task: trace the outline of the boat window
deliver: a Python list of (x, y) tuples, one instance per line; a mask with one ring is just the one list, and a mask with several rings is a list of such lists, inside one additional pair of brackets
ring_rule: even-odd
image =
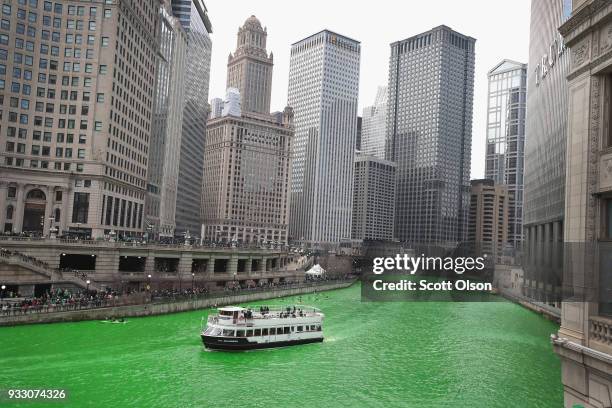
[(291, 326), (291, 332), (295, 332), (295, 326)]
[(204, 334), (207, 335), (211, 335), (214, 330), (214, 327), (209, 327), (205, 330)]
[(263, 328), (262, 330), (262, 334), (263, 336), (267, 336), (268, 334), (268, 328)]
[(290, 332), (290, 327), (286, 326), (288, 327), (284, 327), (284, 334), (289, 334)]
[(276, 333), (276, 328), (270, 328), (270, 335), (275, 335)]
[(315, 331), (315, 325), (311, 325), (310, 328), (311, 331)]
[(222, 333), (223, 333), (223, 336), (230, 337), (234, 337), (234, 330), (232, 330), (224, 329)]
[(253, 335), (253, 331), (252, 329), (248, 329), (246, 332), (246, 337), (252, 337)]
[(222, 329), (218, 328), (213, 328), (212, 334), (210, 335), (215, 336), (220, 336), (222, 332)]
[(219, 315), (224, 316), (232, 316), (232, 312), (230, 311), (225, 311), (223, 310), (219, 312)]
[(261, 334), (261, 329), (255, 329), (254, 332), (254, 336), (260, 336)]
[(316, 328), (317, 331), (321, 331), (321, 325), (317, 325)]
[(303, 330), (303, 326), (297, 326), (297, 330), (298, 332), (302, 332)]
[(243, 330), (237, 330), (236, 338), (237, 337), (244, 337), (245, 335), (245, 331)]

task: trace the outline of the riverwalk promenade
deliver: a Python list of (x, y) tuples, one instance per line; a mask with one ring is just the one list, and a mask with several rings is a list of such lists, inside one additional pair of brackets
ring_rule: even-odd
[[(127, 296), (122, 296), (109, 300), (63, 305), (30, 307), (25, 309), (13, 308), (0, 312), (0, 326), (10, 326), (28, 324), (62, 322), (72, 322), (86, 320), (100, 320), (111, 316), (118, 317), (139, 317), (181, 312), (233, 304), (240, 304), (262, 300), (344, 288), (353, 284), (357, 279), (344, 279), (301, 283), (262, 288), (255, 288), (232, 291), (223, 291), (195, 294), (180, 294), (155, 298), (145, 294), (135, 294)], [(133, 303), (135, 299), (139, 299), (142, 303)]]

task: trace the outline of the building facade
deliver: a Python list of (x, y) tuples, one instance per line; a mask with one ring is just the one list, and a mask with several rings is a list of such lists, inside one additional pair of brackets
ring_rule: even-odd
[(352, 240), (393, 240), (393, 234), (395, 203), (395, 164), (379, 158), (362, 154), (358, 154), (355, 158), (354, 183), (353, 190), (354, 194), (353, 203), (352, 230)]
[(159, 46), (155, 90), (155, 96), (148, 172), (147, 197), (145, 206), (146, 224), (146, 232), (158, 236), (174, 237), (180, 153), (181, 144), (184, 90), (184, 81), (187, 40), (186, 35), (179, 21), (171, 15), (171, 6), (167, 3), (160, 6), (158, 32)]
[(465, 240), (469, 194), (475, 47), (475, 39), (456, 32), (445, 26), (439, 26), (429, 31), (392, 44), (389, 71), (387, 137), (388, 141), (386, 158), (397, 164), (397, 174), (395, 232), (396, 238), (402, 241), (452, 245)]
[[(293, 111), (288, 106), (282, 113), (276, 112), (270, 115), (269, 108), (271, 93), (272, 65), (259, 65), (261, 61), (252, 60), (253, 56), (267, 55), (265, 45), (267, 33), (256, 18), (252, 15), (239, 31), (237, 49), (228, 66), (227, 92), (220, 117), (211, 118), (208, 122), (207, 137), (204, 156), (204, 173), (202, 205), (202, 235), (204, 239), (215, 241), (248, 243), (252, 242), (286, 244), (288, 240), (289, 184), (293, 135)], [(244, 99), (236, 85), (248, 91), (248, 96)]]
[(505, 243), (508, 241), (509, 219), (510, 203), (508, 186), (501, 184), (496, 184), (494, 180), (490, 179), (483, 179), (481, 180), (471, 180), (471, 186), (470, 205), (468, 219), (468, 231), (467, 242), (471, 244), (477, 245), (478, 249), (484, 253), (494, 255), (498, 260), (502, 255)]
[(0, 124), (0, 228), (6, 232), (26, 232), (48, 235), (51, 228), (58, 228), (63, 235), (70, 233), (97, 238), (114, 231), (122, 235), (138, 235), (142, 234), (154, 96), (157, 45), (155, 36), (159, 9), (155, 2), (127, 1), (122, 2), (72, 1), (4, 2), (2, 9), (3, 24), (0, 29), (0, 105), (3, 112)]
[(208, 114), (208, 99), (212, 42), (210, 36), (212, 28), (204, 2), (200, 0), (172, 0), (172, 8), (174, 16), (178, 18), (187, 34), (187, 62), (185, 74), (185, 92), (180, 160), (179, 165), (179, 179), (177, 191), (176, 218), (176, 226), (175, 233), (181, 234), (190, 231), (197, 234), (200, 230), (201, 220), (200, 207), (202, 192), (202, 176), (205, 136), (206, 132), (205, 127)]
[(507, 186), (511, 198), (508, 217), (507, 244), (516, 248), (520, 247), (522, 240), (523, 180), (525, 132), (526, 100), (527, 96), (527, 65), (509, 60), (503, 60), (488, 72), (488, 98), (485, 178), (494, 180), (495, 184), (503, 184)]
[(344, 36), (325, 30), (292, 44), (291, 48), (288, 101), (295, 113), (295, 139), (293, 149), (294, 158), (291, 183), (290, 237), (294, 240), (309, 244), (334, 243), (350, 239), (353, 198), (353, 165), (356, 142), (360, 55), (360, 43)]
[(251, 242), (286, 244), (287, 238), (289, 207), (289, 178), (293, 132), (292, 122), (293, 116), (291, 109), (286, 108), (282, 122), (277, 122), (273, 116), (253, 113), (244, 113), (240, 116), (228, 115), (209, 120), (208, 125), (204, 160), (205, 164), (202, 207), (203, 222), (202, 233), (204, 239), (213, 241), (247, 243)]
[(221, 116), (223, 111), (224, 106), (224, 102), (223, 99), (219, 98), (212, 98), (210, 102), (210, 111), (209, 118), (212, 119), (216, 118)]
[(531, 12), (528, 83), (524, 171), (524, 197), (523, 230), (524, 239), (532, 243), (553, 241), (560, 243), (563, 239), (563, 228), (565, 189), (565, 166), (567, 111), (567, 86), (566, 81), (569, 65), (564, 43), (557, 29), (568, 17), (571, 10), (571, 3), (566, 0), (543, 1), (531, 1)]
[(552, 339), (555, 351), (561, 359), (565, 407), (581, 406), (590, 408), (612, 406), (612, 246), (610, 242), (612, 233), (612, 2), (597, 0), (574, 0), (570, 17), (559, 29), (568, 48), (566, 60), (570, 61), (567, 73), (567, 137), (564, 220), (564, 286), (573, 295), (562, 300), (561, 329)]
[(227, 88), (232, 87), (238, 89), (241, 96), (241, 106), (244, 111), (266, 114), (270, 113), (273, 61), (273, 54), (266, 51), (267, 29), (262, 27), (260, 21), (254, 16), (250, 16), (238, 30), (236, 51), (229, 55), (227, 67)]
[(378, 88), (374, 104), (363, 108), (362, 115), (363, 121), (362, 130), (361, 153), (371, 155), (381, 159), (385, 159), (386, 143), (386, 131), (387, 109), (388, 89), (385, 85)]

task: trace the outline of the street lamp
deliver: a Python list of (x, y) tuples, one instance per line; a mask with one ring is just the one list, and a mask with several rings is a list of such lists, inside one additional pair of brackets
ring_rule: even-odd
[(87, 280), (86, 282), (87, 286), (87, 292), (89, 292), (89, 286), (91, 282), (89, 281), (91, 280)]
[(2, 291), (0, 294), (0, 299), (3, 299), (5, 295), (5, 293), (6, 285), (2, 285), (1, 287)]
[(192, 291), (194, 290), (195, 278), (195, 273), (192, 272)]

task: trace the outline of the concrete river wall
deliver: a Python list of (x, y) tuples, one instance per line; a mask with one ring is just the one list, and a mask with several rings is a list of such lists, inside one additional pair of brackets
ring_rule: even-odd
[(229, 293), (225, 296), (209, 297), (178, 301), (158, 302), (133, 305), (67, 311), (5, 316), (0, 316), (0, 326), (7, 326), (42, 323), (69, 322), (88, 320), (102, 320), (109, 316), (122, 317), (139, 317), (181, 312), (233, 304), (243, 304), (261, 300), (309, 293), (344, 288), (352, 285), (355, 281), (344, 281), (333, 283), (265, 291), (233, 295)]

